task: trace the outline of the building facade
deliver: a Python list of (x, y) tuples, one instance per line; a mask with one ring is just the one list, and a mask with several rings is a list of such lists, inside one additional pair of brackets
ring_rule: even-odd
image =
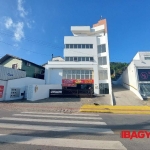
[(26, 76), (29, 77), (44, 79), (44, 74), (45, 68), (41, 66), (31, 62), (18, 57), (7, 54), (5, 56), (0, 59), (0, 65), (5, 66), (3, 67), (11, 68), (24, 71), (26, 72)]
[(71, 30), (73, 34), (73, 36), (65, 36), (64, 39), (64, 60), (66, 61), (48, 61), (48, 63), (45, 67), (45, 76), (46, 84), (57, 84), (62, 85), (62, 88), (67, 88), (88, 89), (89, 87), (93, 88), (95, 94), (111, 94), (112, 90), (111, 84), (110, 71), (109, 51), (108, 42), (108, 37), (106, 19), (102, 20), (100, 20), (96, 25), (95, 23), (91, 29), (90, 26), (71, 26)]
[(150, 52), (138, 52), (134, 57), (133, 59), (129, 65), (123, 73), (119, 80), (118, 81), (125, 87), (129, 89), (135, 93), (139, 98), (143, 100), (143, 98), (149, 98), (150, 96)]

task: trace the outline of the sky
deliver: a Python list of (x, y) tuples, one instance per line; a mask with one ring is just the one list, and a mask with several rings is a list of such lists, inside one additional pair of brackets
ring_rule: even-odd
[(101, 17), (107, 19), (108, 37), (110, 60), (112, 62), (125, 62), (129, 63), (138, 51), (150, 51), (150, 0), (83, 0), (0, 0), (0, 58), (6, 54), (10, 54), (30, 61), (41, 65), (52, 59), (51, 58), (52, 54), (55, 56), (63, 56), (64, 42), (64, 36), (73, 36), (70, 30), (71, 26), (89, 26), (91, 27), (100, 20)]

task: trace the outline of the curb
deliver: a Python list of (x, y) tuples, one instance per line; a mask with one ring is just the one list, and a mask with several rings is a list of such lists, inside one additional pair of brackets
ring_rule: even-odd
[(115, 106), (99, 105), (101, 106), (97, 105), (84, 105), (80, 108), (80, 112), (89, 112), (93, 113), (91, 112), (96, 113), (107, 113), (122, 114), (150, 114), (150, 106)]

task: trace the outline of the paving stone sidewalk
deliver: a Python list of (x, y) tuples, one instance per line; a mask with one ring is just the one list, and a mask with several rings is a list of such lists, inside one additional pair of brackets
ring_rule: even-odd
[(0, 109), (10, 110), (27, 111), (33, 111), (50, 112), (63, 112), (70, 113), (79, 112), (80, 107), (85, 104), (93, 104), (95, 103), (101, 105), (110, 105), (110, 96), (108, 95), (102, 95), (97, 97), (91, 98), (51, 98), (35, 101), (33, 102), (25, 100), (21, 100), (5, 102), (0, 102)]

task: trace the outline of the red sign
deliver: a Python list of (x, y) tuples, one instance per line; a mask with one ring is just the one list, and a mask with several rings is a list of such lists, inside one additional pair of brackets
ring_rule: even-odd
[(0, 98), (4, 97), (3, 96), (4, 86), (0, 86)]
[(150, 132), (145, 130), (135, 131), (123, 130), (125, 131), (121, 131), (121, 138), (127, 138), (131, 140), (134, 138), (150, 138)]
[(92, 79), (62, 79), (62, 87), (63, 85), (68, 86), (75, 86), (77, 84), (93, 84), (94, 82), (94, 80)]

